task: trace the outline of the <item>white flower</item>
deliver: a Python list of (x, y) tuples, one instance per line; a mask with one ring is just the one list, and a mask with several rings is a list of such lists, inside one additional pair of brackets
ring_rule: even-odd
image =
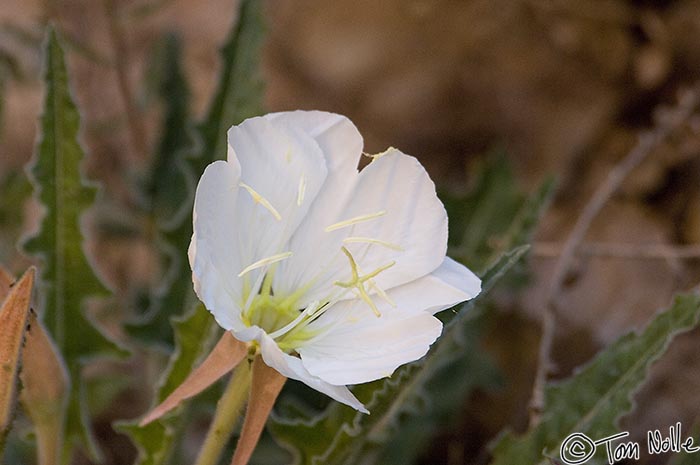
[(194, 209), (194, 231), (189, 253), (196, 293), (223, 328), (239, 340), (257, 346), (265, 363), (289, 378), (299, 380), (341, 402), (367, 413), (345, 385), (363, 383), (391, 375), (398, 366), (421, 358), (443, 330), (440, 322), (432, 314), (478, 295), (481, 281), (468, 269), (445, 256), (447, 244), (447, 216), (428, 175), (417, 160), (392, 148), (374, 157), (370, 164), (358, 172), (364, 141), (349, 119), (332, 113), (296, 111), (249, 119), (228, 131), (228, 161), (218, 161), (207, 167), (198, 185)]

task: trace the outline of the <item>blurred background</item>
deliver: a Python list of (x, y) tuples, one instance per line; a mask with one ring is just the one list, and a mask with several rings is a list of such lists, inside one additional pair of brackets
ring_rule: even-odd
[[(460, 194), (472, 188), (477, 171), (497, 152), (505, 153), (520, 190), (531, 191), (550, 175), (557, 179), (557, 194), (538, 229), (529, 262), (531, 275), (526, 286), (501, 296), (483, 346), (496, 360), (505, 379), (500, 389), (476, 393), (464, 401), (457, 426), (445, 432), (424, 455), (423, 464), (481, 463), (484, 444), (506, 425), (520, 431), (527, 425), (527, 407), (535, 368), (544, 296), (558, 251), (593, 192), (634, 145), (640, 132), (653, 127), (658, 109), (675, 103), (679, 92), (700, 80), (700, 0), (385, 0), (269, 0), (265, 12), (268, 32), (263, 61), (267, 110), (318, 109), (345, 114), (353, 120), (365, 138), (365, 150), (372, 154), (392, 145), (420, 159), (442, 191)], [(167, 35), (180, 37), (195, 119), (205, 114), (220, 68), (218, 51), (237, 13), (234, 0), (0, 0), (0, 205), (0, 261), (17, 273), (29, 263), (14, 247), (17, 237), (37, 226), (38, 208), (25, 198), (24, 166), (33, 152), (42, 97), (41, 52), (44, 24), (53, 20), (66, 40), (73, 92), (83, 116), (82, 139), (88, 154), (83, 170), (105, 186), (102, 202), (88, 246), (104, 279), (115, 289), (118, 303), (133, 299), (141, 287), (156, 287), (162, 273), (157, 254), (136, 213), (139, 198), (134, 187), (149, 169), (164, 106), (155, 89), (159, 48)], [(698, 115), (661, 145), (630, 176), (597, 217), (586, 237), (587, 253), (579, 255), (560, 298), (554, 352), (555, 378), (564, 376), (623, 333), (641, 327), (680, 290), (691, 288), (700, 281), (700, 253), (682, 259), (665, 252), (674, 247), (700, 245), (700, 119)], [(651, 381), (637, 395), (638, 409), (622, 423), (642, 440), (647, 429), (664, 428), (678, 421), (691, 425), (700, 411), (700, 354), (697, 331), (679, 337), (663, 360), (654, 367)], [(150, 392), (130, 389), (98, 415), (98, 434), (106, 447), (107, 463), (130, 464), (136, 451), (109, 427), (111, 419), (136, 417), (149, 405)], [(123, 313), (104, 308), (99, 317), (119, 340)], [(92, 369), (135, 371), (134, 362)]]

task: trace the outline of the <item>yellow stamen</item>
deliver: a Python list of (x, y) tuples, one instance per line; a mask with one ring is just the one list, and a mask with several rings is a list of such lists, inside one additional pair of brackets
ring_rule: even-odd
[(370, 307), (373, 312), (377, 317), (381, 317), (381, 314), (378, 309), (375, 303), (371, 299), (362, 285), (355, 287), (359, 293), (360, 298)]
[(302, 312), (292, 321), (283, 327), (268, 335), (273, 339), (275, 339), (282, 336), (286, 334), (296, 326), (303, 320), (308, 317), (312, 316), (316, 312), (320, 305), (318, 301), (313, 302)]
[(394, 300), (390, 298), (384, 290), (377, 285), (375, 281), (371, 280), (369, 282), (370, 287), (391, 306), (395, 308), (397, 307), (397, 305)]
[(353, 257), (347, 248), (341, 247), (342, 252), (346, 255), (350, 263), (352, 277), (350, 282), (344, 283), (339, 281), (334, 284), (341, 286), (349, 288), (354, 286), (357, 281), (358, 283), (359, 277), (358, 271), (357, 269), (357, 265)]
[(330, 225), (325, 228), (325, 232), (329, 232), (344, 228), (350, 226), (377, 218), (383, 216), (388, 212), (384, 210), (378, 212), (370, 214), (364, 215), (359, 216)]
[(289, 163), (291, 162), (292, 156), (291, 150), (287, 150), (285, 154), (285, 160)]
[(281, 220), (281, 216), (278, 212), (267, 199), (262, 196), (257, 192), (250, 186), (244, 183), (238, 184), (245, 189), (251, 196), (255, 202), (261, 204), (265, 208), (279, 221)]
[(365, 275), (361, 276), (359, 275), (357, 263), (347, 248), (341, 246), (341, 249), (348, 259), (351, 267), (351, 280), (347, 282), (336, 281), (334, 284), (340, 287), (347, 288), (351, 288), (355, 289), (361, 299), (368, 304), (377, 317), (382, 316), (376, 305), (369, 296), (363, 284), (383, 271), (395, 265), (396, 262), (393, 261)]
[(237, 276), (240, 277), (253, 270), (270, 264), (275, 263), (288, 258), (292, 256), (292, 252), (290, 251), (271, 256), (260, 260), (255, 262), (244, 269)]
[(387, 264), (380, 267), (368, 274), (361, 277), (359, 281), (364, 282), (370, 279), (375, 277), (380, 273), (394, 266), (397, 263), (394, 261), (392, 261)]
[(302, 205), (305, 196), (306, 186), (306, 182), (303, 173), (300, 179), (298, 188), (297, 205), (300, 206)]
[(391, 243), (383, 240), (366, 237), (356, 237), (348, 237), (343, 240), (343, 242), (348, 243), (367, 243), (381, 245), (390, 249), (398, 251), (403, 251), (402, 247), (396, 244)]

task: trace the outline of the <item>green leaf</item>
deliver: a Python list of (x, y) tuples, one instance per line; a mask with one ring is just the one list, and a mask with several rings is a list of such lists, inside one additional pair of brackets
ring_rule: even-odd
[[(260, 50), (264, 35), (260, 0), (243, 0), (239, 10), (239, 16), (222, 51), (223, 66), (218, 87), (205, 120), (196, 127), (197, 145), (191, 149), (191, 167), (181, 166), (180, 151), (188, 149), (190, 141), (182, 137), (188, 125), (186, 112), (187, 104), (185, 82), (178, 76), (171, 76), (172, 80), (164, 82), (175, 101), (170, 103), (165, 131), (155, 166), (154, 177), (161, 170), (166, 170), (168, 177), (182, 177), (173, 181), (180, 185), (192, 178), (188, 170), (200, 175), (209, 163), (226, 155), (226, 132), (229, 127), (262, 112), (262, 82), (259, 69)], [(145, 326), (132, 328), (132, 332), (145, 338), (155, 333), (162, 337), (163, 323), (176, 309), (181, 310), (192, 294), (189, 265), (185, 256), (192, 232), (191, 217), (193, 198), (191, 194), (181, 199), (184, 220), (180, 220), (180, 213), (172, 213), (173, 221), (158, 221), (163, 240), (159, 244), (170, 260), (168, 276), (156, 296), (157, 302), (142, 322)], [(155, 404), (160, 403), (183, 381), (196, 364), (211, 348), (212, 336), (218, 329), (208, 312), (200, 305), (190, 315), (172, 322), (175, 329), (175, 350), (157, 392)], [(139, 449), (138, 465), (155, 465), (165, 463), (174, 451), (178, 434), (177, 411), (167, 417), (141, 428), (134, 422), (122, 422), (117, 427), (129, 434)], [(155, 182), (151, 191), (154, 204), (166, 202), (169, 207), (176, 206), (173, 195), (168, 193), (172, 186), (169, 181)], [(169, 60), (173, 65), (177, 62), (177, 52), (171, 49)], [(173, 168), (170, 156), (175, 157), (178, 168)]]
[[(377, 452), (376, 447), (385, 443), (398, 429), (407, 416), (436, 419), (445, 413), (442, 406), (437, 406), (430, 401), (434, 394), (430, 390), (437, 387), (436, 379), (459, 365), (467, 372), (452, 373), (452, 376), (463, 376), (466, 382), (456, 395), (460, 396), (492, 377), (493, 371), (476, 348), (478, 338), (479, 318), (473, 307), (523, 255), (529, 247), (523, 246), (505, 255), (484, 275), (483, 290), (479, 298), (468, 302), (445, 327), (441, 337), (424, 359), (401, 368), (390, 378), (357, 386), (353, 392), (370, 409), (371, 415), (364, 415), (348, 407), (335, 402), (331, 403), (325, 411), (311, 419), (298, 414), (293, 418), (272, 417), (268, 425), (276, 440), (289, 449), (300, 464), (338, 464), (371, 463), (370, 457)], [(480, 370), (486, 370), (484, 376), (477, 375)]]
[[(491, 263), (507, 250), (529, 243), (539, 221), (548, 207), (554, 191), (555, 184), (553, 179), (548, 179), (542, 183), (538, 189), (520, 202), (520, 206), (515, 214), (509, 227), (504, 233), (495, 235), (496, 239), (491, 240), (492, 251), (485, 263)], [(511, 289), (520, 289), (529, 283), (529, 271), (525, 260), (521, 260), (510, 272), (508, 277), (503, 285)], [(466, 257), (461, 257), (463, 261), (467, 262)]]
[(164, 258), (166, 272), (151, 298), (146, 312), (127, 326), (130, 334), (147, 343), (155, 342), (171, 347), (173, 343), (170, 318), (189, 309), (195, 300), (190, 277), (191, 272), (187, 258), (187, 250), (192, 233), (191, 215), (195, 186), (194, 176), (184, 157), (193, 147), (188, 110), (189, 104), (189, 92), (180, 63), (181, 49), (179, 42), (174, 36), (169, 36), (164, 45), (159, 93), (166, 107), (161, 138), (144, 194), (150, 230)]
[(115, 429), (127, 435), (132, 440), (138, 451), (138, 457), (135, 463), (139, 465), (156, 465), (166, 463), (172, 452), (172, 446), (175, 439), (175, 432), (173, 427), (167, 421), (157, 421), (149, 424), (143, 427), (139, 426), (138, 421), (121, 421), (114, 423)]
[(173, 324), (176, 337), (176, 350), (172, 355), (167, 369), (158, 389), (156, 405), (160, 403), (178, 386), (182, 383), (196, 364), (207, 355), (212, 347), (212, 341), (219, 332), (219, 328), (215, 323), (210, 313), (200, 304), (191, 312), (183, 317), (174, 319)]
[[(162, 90), (168, 104), (164, 134), (156, 157), (150, 191), (154, 213), (165, 211), (158, 219), (159, 247), (168, 260), (168, 271), (147, 312), (131, 326), (130, 332), (142, 340), (157, 339), (162, 343), (171, 344), (171, 340), (163, 335), (169, 334), (168, 323), (170, 316), (176, 314), (193, 299), (189, 265), (186, 254), (192, 233), (191, 216), (195, 183), (193, 175), (199, 176), (207, 165), (217, 159), (225, 158), (227, 143), (226, 131), (245, 119), (262, 113), (263, 87), (259, 69), (260, 51), (264, 36), (261, 1), (257, 0), (243, 0), (240, 6), (238, 18), (221, 53), (223, 65), (219, 83), (205, 120), (196, 127), (197, 144), (192, 144), (188, 136), (187, 89), (178, 64), (177, 47), (171, 43), (168, 48), (166, 61), (168, 69)], [(189, 152), (190, 165), (186, 167), (182, 160), (184, 152)]]
[(440, 196), (445, 205), (449, 219), (450, 254), (466, 261), (467, 266), (479, 269), (485, 265), (501, 235), (507, 230), (524, 198), (516, 187), (513, 173), (505, 153), (498, 153), (487, 158), (475, 175), (475, 186), (465, 195), (456, 195), (442, 192)]
[(222, 72), (215, 95), (206, 118), (198, 127), (198, 131), (201, 136), (200, 145), (192, 162), (195, 173), (199, 176), (207, 165), (216, 160), (225, 158), (227, 151), (227, 131), (232, 126), (240, 123), (247, 118), (263, 114), (263, 83), (260, 70), (261, 48), (265, 33), (262, 11), (262, 2), (258, 0), (242, 0), (239, 10), (239, 19), (222, 50)]
[[(679, 333), (694, 328), (700, 319), (700, 297), (696, 294), (676, 296), (672, 307), (658, 315), (641, 334), (630, 333), (597, 355), (594, 360), (566, 381), (550, 384), (545, 391), (545, 408), (540, 425), (518, 438), (508, 432), (493, 447), (493, 465), (510, 465), (525, 464), (550, 465), (547, 456), (558, 456), (561, 442), (571, 433), (582, 433), (595, 440), (617, 433), (617, 422), (621, 416), (633, 409), (633, 394), (639, 389), (647, 378), (650, 365), (664, 353), (671, 340)], [(605, 453), (602, 457), (589, 460), (588, 464), (603, 463)]]
[(6, 76), (7, 72), (5, 68), (7, 67), (3, 62), (4, 61), (2, 55), (0, 55), (0, 127), (4, 127), (4, 113), (6, 102), (6, 82), (7, 78)]
[(190, 117), (189, 113), (190, 97), (188, 86), (181, 65), (181, 45), (177, 37), (170, 35), (165, 40), (163, 47), (162, 71), (158, 74), (162, 76), (158, 94), (166, 106), (161, 137), (156, 153), (147, 188), (150, 201), (150, 211), (156, 222), (165, 230), (170, 230), (186, 221), (191, 213), (189, 205), (192, 201), (195, 184), (191, 171), (185, 163), (185, 152), (192, 149), (193, 139), (190, 128)]
[[(682, 452), (672, 456), (671, 460), (667, 465), (697, 465), (697, 458), (696, 453), (686, 453)], [(697, 442), (693, 445), (696, 446)]]
[[(209, 353), (214, 339), (218, 332), (218, 328), (209, 312), (200, 304), (187, 315), (173, 320), (176, 348), (171, 357), (168, 367), (163, 376), (157, 390), (154, 405), (160, 404), (187, 376), (201, 359)], [(178, 434), (177, 421), (180, 417), (177, 411), (160, 420), (152, 422), (144, 427), (138, 426), (139, 420), (119, 422), (115, 425), (117, 429), (129, 435), (139, 451), (137, 465), (157, 465), (165, 463), (174, 451)]]
[(97, 188), (87, 184), (81, 175), (79, 167), (84, 154), (78, 142), (79, 114), (71, 98), (63, 51), (55, 34), (51, 29), (48, 33), (44, 73), (45, 91), (44, 108), (41, 120), (41, 139), (31, 165), (31, 172), (38, 197), (45, 210), (39, 233), (25, 243), (25, 250), (42, 258), (41, 275), (42, 279), (41, 294), (43, 319), (65, 360), (72, 381), (66, 428), (66, 445), (63, 459), (69, 461), (73, 445), (80, 444), (95, 458), (99, 455), (93, 439), (83, 395), (84, 387), (81, 377), (81, 369), (84, 362), (97, 356), (124, 355), (122, 351), (96, 328), (84, 313), (84, 302), (87, 297), (109, 295), (109, 292), (95, 274), (83, 251), (83, 237), (80, 220), (83, 212), (93, 204)]
[[(692, 453), (686, 453), (682, 452), (680, 453), (676, 453), (672, 455), (666, 465), (697, 465), (697, 456), (698, 452)], [(692, 437), (694, 441), (693, 447), (697, 447), (698, 443), (697, 437), (700, 432), (700, 426), (696, 423), (691, 425), (689, 434), (685, 432), (685, 425), (682, 425), (683, 435), (681, 440), (685, 440), (686, 437)]]
[(22, 232), (22, 226), (24, 222), (24, 207), (25, 203), (30, 197), (32, 193), (32, 186), (22, 170), (19, 169), (8, 172), (0, 182), (0, 191), (2, 194), (0, 197), (0, 263), (8, 264), (13, 262), (18, 252), (15, 246)]
[(527, 197), (519, 190), (511, 167), (505, 154), (498, 153), (487, 158), (475, 176), (476, 182), (473, 188), (465, 194), (457, 195), (441, 191), (440, 196), (444, 203), (449, 217), (450, 255), (476, 270), (484, 269), (488, 264), (505, 252), (527, 242), (544, 210), (547, 206), (553, 190), (553, 181), (547, 181), (531, 196)]
[(492, 253), (489, 261), (494, 260), (505, 251), (525, 244), (529, 242), (541, 218), (548, 207), (556, 186), (555, 179), (551, 178), (544, 181), (536, 191), (524, 199), (509, 227), (506, 231), (500, 238), (498, 242), (498, 247)]
[[(476, 306), (471, 310), (461, 309), (446, 325), (442, 336), (434, 351), (425, 362), (428, 366), (424, 368), (426, 379), (418, 404), (413, 407), (409, 404), (401, 407), (411, 415), (404, 414), (396, 418), (394, 429), (387, 433), (388, 440), (382, 444), (375, 462), (384, 465), (402, 465), (414, 463), (420, 452), (424, 451), (436, 432), (448, 425), (455, 415), (455, 409), (460, 407), (469, 394), (476, 388), (491, 387), (500, 381), (499, 373), (486, 355), (481, 354), (480, 337), (487, 315), (486, 306), (470, 302), (465, 306)], [(506, 274), (510, 274), (521, 261), (530, 246), (521, 246), (503, 255), (487, 272), (483, 277), (483, 291), (484, 297)]]

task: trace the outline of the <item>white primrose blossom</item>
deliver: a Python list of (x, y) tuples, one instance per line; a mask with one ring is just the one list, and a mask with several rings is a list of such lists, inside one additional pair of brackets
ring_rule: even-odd
[(248, 119), (228, 132), (228, 160), (209, 164), (197, 187), (194, 209), (194, 232), (189, 251), (195, 291), (219, 324), (239, 340), (256, 348), (268, 366), (364, 413), (368, 412), (345, 386), (390, 376), (398, 366), (422, 358), (442, 331), (441, 323), (433, 314), (478, 295), (481, 281), (470, 270), (446, 257), (448, 216), (427, 173), (417, 160), (393, 148), (374, 156), (370, 164), (358, 172), (364, 142), (351, 120), (333, 113), (295, 111)]

